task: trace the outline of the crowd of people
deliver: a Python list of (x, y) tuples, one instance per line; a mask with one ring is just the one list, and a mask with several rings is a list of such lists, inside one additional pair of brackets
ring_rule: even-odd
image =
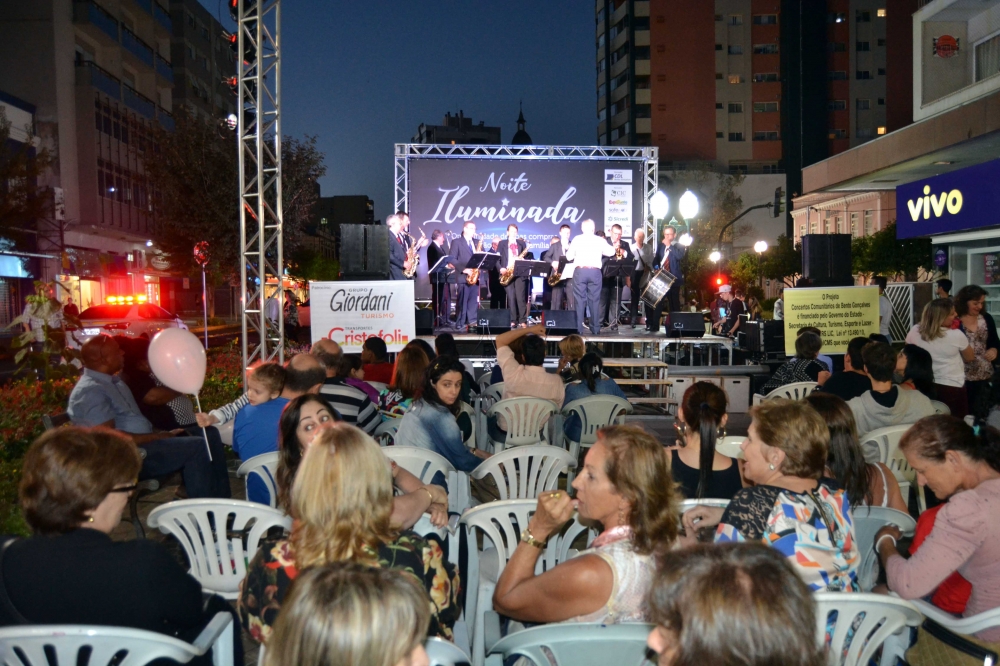
[[(450, 334), (442, 334), (433, 346), (415, 339), (389, 361), (384, 341), (366, 342), (361, 355), (344, 354), (338, 343), (324, 339), (282, 365), (267, 362), (250, 369), (245, 396), (208, 413), (196, 413), (187, 398), (160, 384), (149, 369), (147, 341), (98, 335), (83, 346), (84, 371), (69, 399), (71, 426), (48, 432), (34, 443), (25, 459), (19, 500), (34, 536), (4, 541), (0, 551), (0, 625), (31, 623), (96, 623), (147, 629), (191, 639), (215, 612), (227, 609), (254, 640), (266, 645), (264, 664), (326, 664), (335, 651), (345, 664), (423, 664), (425, 637), (452, 639), (463, 601), (463, 562), (436, 533), (412, 531), (425, 516), (436, 529), (448, 526), (450, 488), (441, 473), (426, 483), (390, 461), (371, 435), (386, 420), (397, 426), (394, 444), (434, 450), (462, 472), (473, 472), (491, 455), (469, 444), (471, 423), (463, 407), (479, 389)], [(1000, 607), (995, 511), (1000, 507), (1000, 431), (963, 422), (960, 397), (970, 406), (989, 388), (953, 383), (955, 353), (964, 365), (995, 356), (995, 330), (982, 315), (980, 295), (972, 289), (957, 309), (948, 298), (932, 302), (898, 354), (885, 339), (855, 338), (836, 373), (816, 329), (801, 330), (795, 354), (771, 382), (814, 381), (822, 386), (803, 400), (769, 399), (754, 406), (739, 458), (718, 450), (730, 421), (728, 396), (716, 383), (695, 382), (682, 394), (674, 423), (676, 437), (664, 442), (633, 424), (601, 427), (568, 488), (544, 491), (496, 583), (491, 605), (501, 615), (520, 622), (651, 622), (648, 645), (664, 664), (822, 664), (811, 592), (859, 592), (860, 551), (854, 520), (867, 506), (908, 510), (895, 475), (858, 436), (887, 425), (911, 424), (899, 447), (918, 479), (942, 504), (921, 517), (919, 548), (904, 549), (898, 529), (885, 527), (875, 539), (887, 590), (908, 599), (941, 594), (969, 615)], [(294, 520), (290, 532), (268, 535), (249, 561), (235, 611), (220, 598), (203, 599), (201, 587), (154, 541), (115, 542), (110, 537), (139, 481), (180, 471), (187, 498), (232, 496), (218, 425), (233, 421), (233, 450), (240, 459), (277, 452), (274, 498), (262, 482), (247, 481), (247, 499), (275, 505)], [(558, 367), (546, 369), (544, 327), (529, 327), (500, 334), (491, 382), (503, 382), (501, 398), (532, 397), (551, 401), (559, 409), (591, 395), (626, 396), (579, 335), (562, 339)], [(573, 517), (598, 527), (599, 535), (578, 555), (542, 572), (537, 565), (546, 545)], [(582, 423), (570, 416), (562, 423), (567, 440), (579, 441)], [(490, 440), (503, 442), (507, 425), (501, 417), (488, 422)], [(992, 628), (973, 637), (985, 646), (1000, 644), (1000, 632)], [(703, 503), (681, 513), (681, 500), (722, 500), (726, 506)], [(935, 414), (933, 399), (948, 403), (953, 415)], [(926, 649), (936, 640), (922, 633), (917, 646)]]

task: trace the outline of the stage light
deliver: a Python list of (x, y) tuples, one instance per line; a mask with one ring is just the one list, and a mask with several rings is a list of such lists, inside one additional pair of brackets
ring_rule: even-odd
[(693, 237), (689, 233), (685, 233), (677, 240), (682, 246), (689, 247), (693, 242)]
[(152, 247), (153, 245), (153, 241), (151, 240), (147, 240), (146, 242), (146, 246), (148, 247)]
[(238, 124), (238, 118), (235, 113), (230, 113), (226, 118), (225, 122), (227, 127), (231, 130), (236, 131)]
[(754, 244), (753, 248), (759, 255), (768, 249), (768, 244), (764, 241), (758, 241)]
[(713, 250), (709, 256), (710, 261), (717, 263), (721, 260), (722, 256), (718, 250)]
[(699, 202), (697, 196), (689, 190), (686, 190), (679, 200), (679, 209), (680, 213), (684, 219), (693, 219), (697, 217), (699, 210)]
[(650, 209), (655, 219), (662, 219), (669, 213), (669, 200), (666, 194), (662, 191), (658, 191), (650, 198)]

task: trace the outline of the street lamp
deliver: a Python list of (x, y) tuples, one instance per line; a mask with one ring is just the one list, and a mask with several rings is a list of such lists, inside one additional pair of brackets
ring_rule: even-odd
[(697, 217), (699, 210), (699, 202), (697, 197), (691, 190), (686, 190), (679, 200), (679, 212), (685, 220), (693, 219)]
[(714, 263), (718, 263), (721, 259), (722, 255), (718, 250), (713, 250), (709, 256), (710, 261)]
[(762, 253), (768, 249), (768, 244), (762, 240), (756, 242), (752, 248), (758, 253), (758, 272), (761, 291), (763, 292), (762, 262), (761, 257)]
[(669, 213), (669, 200), (666, 194), (661, 189), (653, 195), (650, 200), (650, 209), (655, 219), (662, 219)]
[(754, 244), (753, 248), (759, 255), (768, 249), (768, 244), (764, 241), (758, 241)]

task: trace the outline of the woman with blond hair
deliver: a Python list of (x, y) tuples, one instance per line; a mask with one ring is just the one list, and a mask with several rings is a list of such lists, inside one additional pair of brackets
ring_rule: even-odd
[(937, 399), (949, 406), (952, 415), (962, 419), (968, 414), (968, 402), (965, 387), (965, 362), (972, 362), (977, 356), (967, 337), (962, 331), (951, 328), (958, 315), (950, 298), (938, 298), (925, 305), (919, 324), (912, 327), (905, 339), (906, 343), (913, 344), (926, 350), (931, 355)]
[[(575, 500), (562, 490), (540, 494), (537, 507), (497, 583), (493, 600), (494, 609), (504, 615), (525, 622), (555, 622), (562, 621), (612, 623), (645, 621), (645, 599), (655, 570), (654, 556), (670, 549), (676, 540), (678, 527), (678, 501), (663, 446), (640, 428), (627, 426), (612, 426), (600, 429), (597, 441), (586, 455), (584, 467), (574, 480)], [(599, 523), (603, 529), (590, 548), (542, 574), (535, 575), (535, 567), (549, 537), (558, 533), (575, 512), (583, 519)]]
[(296, 579), (264, 655), (265, 666), (410, 666), (427, 666), (429, 662), (424, 646), (430, 619), (425, 593), (412, 577), (396, 571), (373, 568), (352, 562), (339, 562), (306, 570)]
[(581, 379), (578, 367), (578, 363), (582, 359), (586, 352), (586, 348), (584, 340), (580, 335), (572, 334), (562, 339), (558, 344), (561, 355), (557, 368), (557, 372), (563, 379), (567, 383)]
[(294, 480), (291, 497), (294, 523), (290, 537), (265, 540), (250, 565), (241, 589), (238, 607), (245, 626), (256, 641), (267, 642), (289, 587), (301, 570), (340, 561), (354, 561), (376, 567), (402, 570), (416, 577), (428, 592), (431, 612), (430, 634), (451, 639), (453, 626), (460, 612), (457, 603), (459, 580), (453, 566), (445, 561), (442, 549), (436, 541), (425, 539), (412, 532), (393, 530), (390, 518), (393, 507), (392, 477), (389, 462), (372, 439), (356, 427), (336, 422), (319, 433), (307, 450)]

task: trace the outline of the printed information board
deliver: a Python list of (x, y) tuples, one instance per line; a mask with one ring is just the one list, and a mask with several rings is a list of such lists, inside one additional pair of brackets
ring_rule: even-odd
[(812, 326), (820, 329), (823, 343), (822, 354), (846, 353), (848, 343), (853, 338), (879, 332), (879, 295), (877, 286), (862, 286), (858, 287), (788, 288), (784, 289), (785, 354), (795, 355), (795, 343), (797, 331), (803, 327)]
[(414, 284), (412, 280), (341, 282), (310, 282), (311, 332), (313, 341), (328, 338), (338, 343), (345, 353), (360, 353), (365, 339), (375, 336), (383, 338), (390, 352), (400, 351), (415, 335)]

